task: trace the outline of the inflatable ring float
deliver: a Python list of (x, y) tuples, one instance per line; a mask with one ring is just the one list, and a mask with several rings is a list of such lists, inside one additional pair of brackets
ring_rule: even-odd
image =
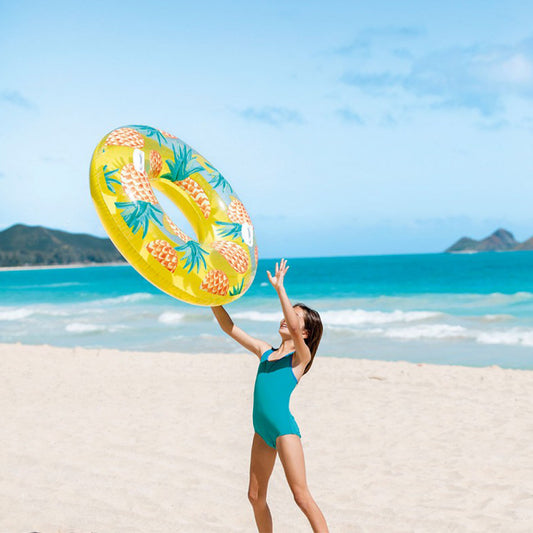
[[(114, 129), (100, 141), (93, 154), (90, 170), (91, 193), (97, 212), (110, 238), (125, 258), (136, 270), (157, 287), (172, 296), (191, 304), (209, 306), (226, 304), (243, 295), (251, 284), (256, 273), (258, 258), (254, 229), (247, 211), (226, 179), (202, 156), (177, 137), (152, 127), (135, 125)], [(196, 233), (195, 237), (187, 235), (167, 215), (157, 200), (154, 189), (168, 197), (184, 215)]]

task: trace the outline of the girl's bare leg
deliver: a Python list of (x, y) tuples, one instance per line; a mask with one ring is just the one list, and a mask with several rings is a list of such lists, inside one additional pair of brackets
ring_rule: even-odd
[(315, 533), (329, 533), (325, 518), (311, 495), (307, 485), (303, 450), (300, 439), (297, 435), (289, 434), (278, 437), (276, 441), (276, 448), (283, 466), (286, 477), (295, 500), (298, 505), (308, 519)]
[(268, 482), (274, 466), (277, 453), (276, 449), (268, 446), (262, 438), (256, 433), (254, 434), (251, 452), (250, 471), (250, 477), (248, 493), (249, 500), (252, 505), (257, 526), (260, 533), (272, 533), (273, 529), (272, 519), (270, 511), (266, 501)]

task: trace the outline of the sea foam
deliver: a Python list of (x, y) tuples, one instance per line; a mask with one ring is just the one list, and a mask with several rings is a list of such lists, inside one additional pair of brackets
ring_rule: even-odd
[(109, 329), (104, 325), (100, 325), (84, 323), (79, 323), (75, 322), (73, 323), (69, 323), (65, 328), (66, 331), (70, 333), (90, 333), (103, 332)]
[(490, 307), (502, 306), (516, 303), (529, 301), (533, 299), (533, 293), (525, 291), (520, 291), (518, 292), (508, 294), (497, 292), (487, 294), (461, 295), (457, 296), (472, 296), (472, 304)]
[(129, 329), (129, 327), (125, 325), (121, 324), (111, 324), (107, 325), (103, 324), (97, 324), (77, 322), (72, 322), (66, 325), (65, 330), (70, 333), (105, 333), (103, 332), (116, 333), (125, 330)]
[(425, 325), (421, 325), (402, 328), (391, 328), (384, 331), (384, 336), (388, 338), (394, 338), (407, 340), (426, 339), (453, 339), (468, 338), (472, 336), (472, 334), (468, 329), (461, 326), (445, 324), (427, 324)]
[(183, 313), (171, 312), (164, 312), (158, 317), (158, 321), (164, 324), (172, 325), (174, 324), (178, 324), (183, 321), (183, 319), (185, 315)]
[[(368, 311), (361, 309), (347, 309), (343, 310), (332, 310), (324, 311), (320, 313), (322, 320), (325, 325), (336, 326), (357, 326), (365, 324), (382, 324), (398, 322), (411, 322), (428, 320), (443, 316), (443, 313), (430, 311), (404, 311), (396, 310), (391, 312), (373, 311)], [(233, 314), (234, 318), (254, 321), (269, 322), (278, 322), (282, 317), (282, 312), (276, 312), (245, 311)]]
[(533, 346), (533, 330), (529, 329), (511, 328), (509, 330), (504, 330), (485, 332), (479, 332), (476, 339), (478, 343), (487, 344), (497, 344), (510, 345)]
[(265, 322), (277, 322), (281, 320), (282, 316), (282, 312), (270, 312), (248, 311), (238, 312), (233, 314), (233, 317), (237, 319)]
[(145, 301), (150, 299), (154, 297), (154, 295), (149, 293), (144, 293), (134, 293), (116, 297), (102, 299), (91, 302), (94, 304), (104, 303), (107, 304), (135, 303), (141, 301)]
[(39, 290), (47, 288), (62, 288), (64, 287), (79, 286), (83, 284), (80, 282), (60, 282), (56, 283), (49, 283), (25, 285), (18, 285), (14, 287), (18, 290), (36, 289)]
[(481, 317), (481, 320), (485, 322), (495, 322), (512, 320), (514, 316), (507, 314), (488, 314)]
[(35, 310), (27, 308), (5, 308), (0, 311), (0, 320), (5, 321), (14, 321), (23, 319), (28, 317), (34, 314)]
[(390, 312), (376, 311), (368, 311), (361, 309), (353, 310), (332, 310), (321, 313), (322, 319), (325, 325), (340, 326), (357, 326), (365, 324), (382, 324), (398, 322), (412, 322), (428, 320), (443, 316), (441, 312), (425, 311), (407, 311), (395, 310)]

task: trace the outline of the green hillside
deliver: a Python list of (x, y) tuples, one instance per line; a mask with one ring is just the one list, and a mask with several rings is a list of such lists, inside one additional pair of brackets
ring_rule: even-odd
[(102, 263), (124, 261), (123, 257), (116, 249), (110, 240), (106, 238), (101, 238), (86, 234), (76, 234), (39, 226), (29, 226), (21, 224), (17, 224), (0, 232), (0, 267), (12, 266), (64, 265), (74, 263)]

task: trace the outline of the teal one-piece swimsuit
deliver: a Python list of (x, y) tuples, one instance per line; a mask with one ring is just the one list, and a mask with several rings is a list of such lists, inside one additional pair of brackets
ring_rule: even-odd
[(278, 360), (269, 361), (268, 357), (274, 351), (273, 347), (261, 356), (254, 388), (253, 421), (254, 429), (270, 447), (276, 448), (276, 440), (278, 436), (288, 434), (295, 434), (301, 437), (298, 426), (289, 409), (290, 396), (298, 382), (292, 367), (293, 351)]

